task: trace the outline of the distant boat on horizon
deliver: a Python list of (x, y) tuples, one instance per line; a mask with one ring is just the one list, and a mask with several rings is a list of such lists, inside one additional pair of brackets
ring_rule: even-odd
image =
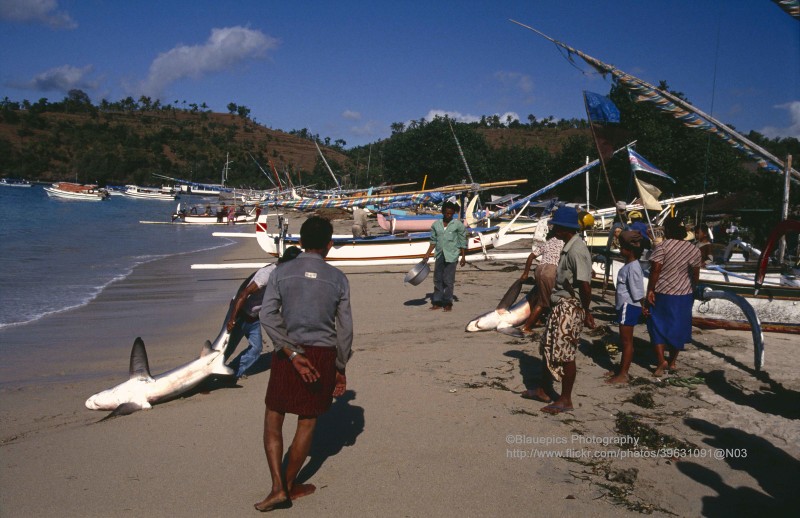
[(31, 187), (32, 185), (30, 181), (22, 179), (7, 177), (9, 178), (4, 178), (0, 179), (0, 185), (8, 187)]

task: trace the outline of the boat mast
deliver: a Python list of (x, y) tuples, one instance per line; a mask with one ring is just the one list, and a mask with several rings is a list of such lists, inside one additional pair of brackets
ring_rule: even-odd
[(314, 141), (316, 147), (324, 163), (330, 174), (333, 178), (337, 187), (337, 189), (341, 191), (341, 185), (340, 185), (338, 180), (329, 165), (316, 141)]

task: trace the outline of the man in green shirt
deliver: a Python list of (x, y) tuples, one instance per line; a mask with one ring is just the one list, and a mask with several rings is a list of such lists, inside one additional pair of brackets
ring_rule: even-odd
[(431, 310), (443, 309), (448, 312), (452, 310), (453, 293), (457, 263), (460, 254), (460, 265), (464, 267), (467, 243), (466, 238), (466, 226), (458, 219), (453, 218), (459, 206), (451, 202), (445, 202), (442, 207), (443, 218), (432, 225), (431, 232), (430, 245), (423, 259), (427, 263), (432, 252), (435, 248), (434, 291)]

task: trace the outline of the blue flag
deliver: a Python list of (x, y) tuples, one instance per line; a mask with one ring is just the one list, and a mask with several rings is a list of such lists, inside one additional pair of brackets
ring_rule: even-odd
[(675, 183), (677, 182), (667, 174), (657, 168), (642, 156), (629, 147), (628, 150), (630, 165), (633, 171), (641, 171), (656, 175), (667, 179)]
[(608, 97), (592, 92), (584, 91), (584, 95), (588, 114), (590, 122), (601, 123), (620, 123), (620, 113), (617, 107)]

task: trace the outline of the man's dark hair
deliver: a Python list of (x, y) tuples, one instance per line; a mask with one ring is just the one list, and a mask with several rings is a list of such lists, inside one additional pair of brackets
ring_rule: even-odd
[(456, 203), (448, 201), (447, 201), (443, 203), (442, 207), (442, 211), (443, 213), (445, 209), (450, 208), (454, 210), (456, 214), (457, 213), (459, 212), (459, 207)]
[(310, 249), (315, 250), (326, 249), (333, 235), (333, 228), (329, 220), (318, 216), (312, 216), (303, 223), (300, 230), (300, 238), (304, 249), (308, 250)]
[(669, 216), (663, 221), (664, 232), (665, 238), (670, 239), (682, 240), (687, 237), (687, 233), (682, 221), (681, 218)]

